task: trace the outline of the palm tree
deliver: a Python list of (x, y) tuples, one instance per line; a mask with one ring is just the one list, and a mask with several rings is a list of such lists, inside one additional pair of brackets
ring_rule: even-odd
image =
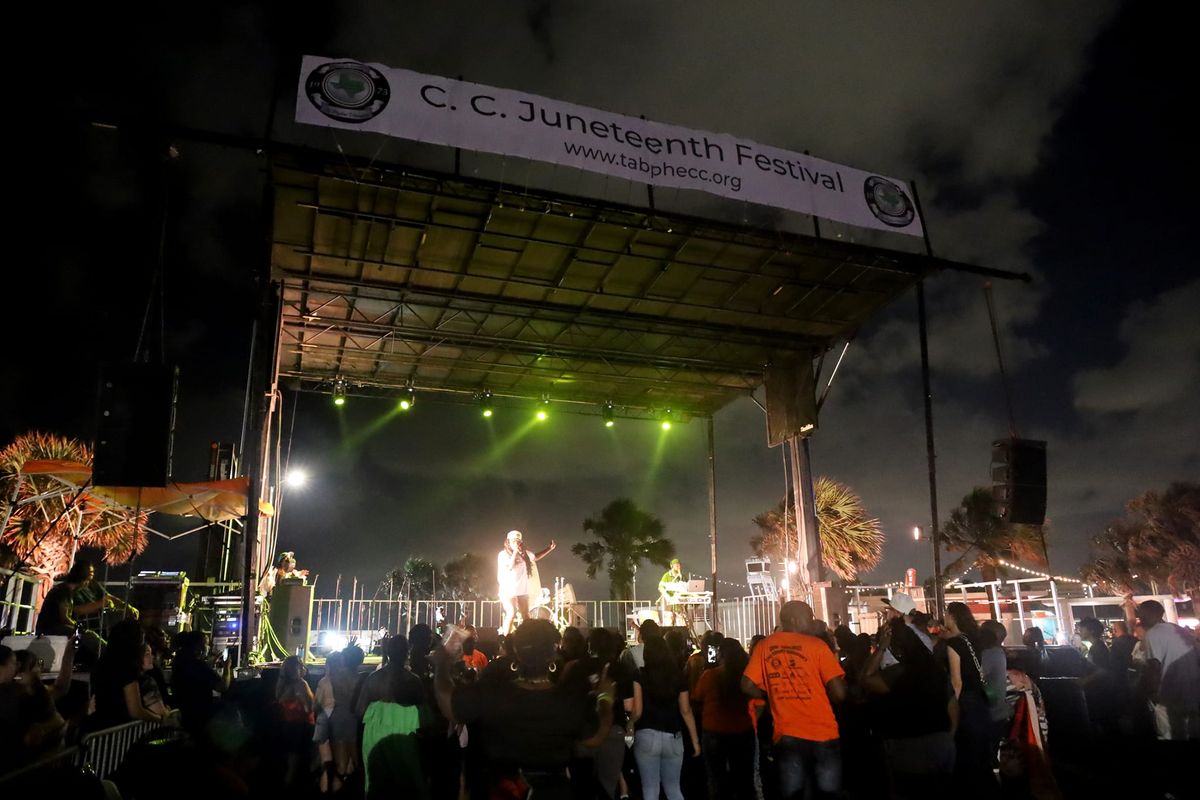
[(420, 556), (409, 556), (401, 567), (393, 569), (385, 578), (385, 582), (390, 579), (393, 586), (397, 588), (400, 597), (406, 599), (425, 600), (432, 599), (435, 589), (441, 590), (442, 577), (436, 564)]
[(1085, 578), (1100, 583), (1103, 588), (1120, 593), (1132, 593), (1154, 584), (1165, 585), (1175, 594), (1189, 593), (1200, 598), (1200, 483), (1175, 482), (1163, 492), (1148, 490), (1126, 503), (1126, 514), (1107, 528), (1104, 534), (1093, 541), (1091, 561), (1083, 567)]
[(443, 582), (446, 598), (452, 600), (479, 600), (485, 598), (485, 560), (476, 554), (466, 553), (456, 559), (446, 562), (443, 569)]
[[(859, 496), (847, 485), (826, 477), (820, 477), (814, 485), (816, 512), (823, 564), (844, 580), (854, 580), (859, 573), (874, 569), (881, 557), (884, 538), (878, 519), (869, 517)], [(784, 560), (784, 544), (796, 529), (794, 522), (794, 504), (791, 495), (774, 508), (752, 519), (761, 532), (751, 538), (750, 544), (757, 556), (768, 556), (777, 561)], [(787, 552), (796, 552), (796, 546), (788, 546)]]
[[(58, 460), (91, 466), (93, 458), (91, 448), (77, 440), (53, 434), (30, 432), (17, 437), (0, 452), (0, 519), (8, 519), (0, 535), (0, 542), (24, 561), (24, 570), (47, 581), (69, 569), (72, 553), (83, 546), (103, 550), (105, 562), (118, 565), (145, 549), (147, 539), (144, 524), (147, 513), (135, 520), (134, 515), (105, 505), (83, 492), (54, 494), (62, 485), (49, 475), (20, 475), (21, 468), (27, 461)], [(8, 507), (19, 481), (14, 507)], [(39, 501), (31, 499), (48, 495)]]
[(961, 505), (953, 510), (949, 520), (943, 524), (941, 535), (947, 549), (952, 552), (961, 551), (961, 555), (943, 569), (943, 575), (953, 576), (972, 565), (978, 566), (985, 580), (992, 580), (997, 573), (1007, 574), (1000, 561), (1023, 561), (1045, 566), (1046, 562), (1042, 526), (1008, 524), (1001, 520), (991, 488), (977, 487), (962, 499)]
[(637, 567), (643, 560), (666, 568), (675, 552), (675, 545), (670, 539), (664, 538), (664, 525), (656, 516), (639, 508), (631, 499), (622, 498), (612, 501), (594, 517), (587, 518), (583, 523), (584, 531), (596, 537), (596, 541), (576, 543), (571, 551), (585, 562), (587, 578), (594, 579), (600, 570), (606, 570), (610, 583), (610, 599), (629, 598), (633, 577)]

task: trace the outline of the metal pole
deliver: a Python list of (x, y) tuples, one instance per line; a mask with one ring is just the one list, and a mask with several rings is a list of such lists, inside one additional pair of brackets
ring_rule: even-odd
[[(935, 588), (935, 617), (941, 617), (944, 607), (944, 590), (941, 570), (939, 516), (937, 502), (936, 461), (933, 426), (931, 384), (928, 351), (926, 313), (923, 278), (917, 284), (918, 317), (923, 389), (931, 516), (931, 538), (934, 556)], [(923, 237), (926, 253), (931, 259), (933, 255), (927, 224), (920, 201), (916, 183), (911, 181), (910, 186), (917, 212), (922, 222)]]
[(799, 550), (798, 555), (798, 576), (803, 584), (807, 602), (812, 605), (816, 588), (814, 584), (823, 578), (819, 533), (814, 504), (813, 480), (806, 438), (797, 436), (791, 440), (792, 471), (794, 502), (796, 512)]
[(931, 382), (928, 351), (925, 298), (922, 281), (917, 283), (918, 316), (923, 394), (931, 519), (931, 542), (933, 550), (935, 617), (941, 617), (944, 607), (944, 600), (940, 554), (939, 514), (937, 501), (936, 458), (933, 424)]
[(708, 468), (709, 521), (711, 587), (715, 597), (717, 591), (718, 583), (717, 517), (716, 492), (715, 445), (714, 422), (712, 416), (707, 417)]

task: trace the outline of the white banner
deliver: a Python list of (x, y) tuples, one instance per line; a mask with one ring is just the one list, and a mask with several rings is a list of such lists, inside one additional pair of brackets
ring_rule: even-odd
[(523, 93), (355, 61), (304, 56), (298, 87), (296, 121), (319, 126), (372, 132), (418, 141), (558, 164), (654, 185), (698, 190), (728, 198), (777, 207), (863, 227), (921, 236), (922, 229), (909, 188), (904, 182), (732, 136), (662, 124)]

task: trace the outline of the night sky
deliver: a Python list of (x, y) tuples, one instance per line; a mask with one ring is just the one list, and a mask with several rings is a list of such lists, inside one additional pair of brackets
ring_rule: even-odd
[[(1032, 285), (997, 283), (995, 294), (1021, 435), (1049, 441), (1049, 541), (1053, 571), (1072, 573), (1086, 556), (1086, 541), (1136, 493), (1199, 475), (1200, 285), (1191, 243), (1195, 149), (1185, 146), (1184, 99), (1193, 93), (1190, 35), (1142, 3), (804, 4), (545, 3), (336, 3), (336, 10), (267, 12), (255, 4), (177, 4), (171, 18), (93, 8), (45, 24), (56, 36), (10, 58), (26, 89), (10, 97), (11, 235), (4, 288), (7, 337), (0, 439), (34, 428), (92, 439), (98, 362), (133, 357), (157, 255), (156, 209), (168, 174), (163, 313), (154, 305), (144, 342), (183, 372), (175, 447), (176, 480), (203, 480), (209, 441), (239, 438), (254, 274), (265, 258), (264, 159), (252, 152), (176, 139), (179, 154), (164, 171), (161, 126), (182, 126), (363, 154), (387, 164), (399, 150), (376, 137), (305, 128), (291, 122), (299, 54), (344, 56), (469, 80), (750, 139), (919, 182), (935, 252), (947, 258), (1034, 274)], [(656, 462), (657, 427), (628, 421), (607, 432), (595, 417), (560, 416), (496, 460), (485, 457), (518, 419), (498, 416), (489, 430), (474, 408), (428, 402), (367, 436), (356, 435), (391, 408), (386, 401), (353, 400), (339, 413), (323, 395), (285, 395), (292, 463), (310, 471), (310, 485), (283, 500), (281, 541), (329, 587), (337, 573), (371, 583), (411, 554), (441, 561), (470, 550), (491, 559), (506, 530), (518, 526), (535, 548), (555, 537), (561, 546), (542, 573), (567, 575), (583, 596), (607, 596), (606, 584), (588, 586), (567, 546), (581, 538), (581, 521), (616, 497), (630, 496), (663, 519), (688, 571), (708, 572), (704, 424), (677, 425)], [(929, 546), (911, 542), (909, 528), (929, 521), (915, 300), (909, 292), (872, 321), (853, 341), (811, 444), (815, 470), (853, 485), (889, 536), (883, 562), (866, 580), (895, 581), (909, 565), (930, 572)], [(1008, 429), (980, 278), (943, 273), (927, 286), (942, 518), (974, 486), (988, 483), (990, 442)], [(781, 452), (767, 448), (763, 414), (749, 401), (738, 401), (716, 416), (720, 569), (740, 581), (753, 516), (779, 501), (784, 489)], [(154, 541), (139, 565), (191, 569), (194, 543)]]

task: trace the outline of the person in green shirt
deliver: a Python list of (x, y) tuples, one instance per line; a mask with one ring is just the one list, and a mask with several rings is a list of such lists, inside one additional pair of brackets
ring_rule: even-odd
[(682, 609), (676, 601), (677, 595), (680, 590), (679, 584), (685, 581), (681, 567), (681, 562), (677, 557), (670, 561), (670, 569), (664, 573), (658, 584), (663, 624), (673, 624), (667, 620), (673, 619), (682, 613)]

